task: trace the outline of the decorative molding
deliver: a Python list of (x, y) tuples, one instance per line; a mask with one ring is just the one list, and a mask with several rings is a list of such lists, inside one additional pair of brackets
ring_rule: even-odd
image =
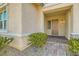
[(4, 32), (0, 32), (0, 35), (12, 36), (19, 36), (17, 37), (27, 36), (31, 34), (32, 33), (10, 33)]
[(44, 3), (44, 6), (43, 7), (45, 8), (58, 5), (62, 3), (54, 3), (50, 4), (48, 3)]
[(70, 33), (71, 37), (75, 38), (79, 38), (79, 33), (71, 33), (71, 35)]
[(71, 33), (71, 35), (79, 35), (79, 33)]

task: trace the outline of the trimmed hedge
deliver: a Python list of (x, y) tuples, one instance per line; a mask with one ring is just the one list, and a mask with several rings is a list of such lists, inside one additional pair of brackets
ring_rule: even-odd
[(31, 41), (32, 46), (38, 47), (42, 47), (46, 44), (48, 36), (46, 33), (42, 33), (40, 32), (38, 33), (33, 33), (30, 35), (29, 36), (29, 41)]
[(79, 39), (77, 38), (70, 38), (72, 39), (68, 40), (68, 46), (69, 50), (72, 54), (77, 55), (79, 52)]
[(0, 36), (0, 48), (2, 48), (6, 46), (13, 41), (13, 38), (3, 37), (5, 36)]

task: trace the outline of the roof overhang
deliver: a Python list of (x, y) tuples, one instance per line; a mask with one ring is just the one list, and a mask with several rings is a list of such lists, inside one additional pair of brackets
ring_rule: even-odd
[(8, 4), (6, 3), (1, 3), (0, 6), (0, 14), (5, 8), (4, 7)]
[(43, 11), (45, 14), (52, 13), (64, 10), (67, 10), (71, 8), (72, 4), (66, 4), (68, 3), (64, 4), (66, 3), (62, 4), (63, 3), (59, 4), (58, 4), (54, 6), (51, 6), (43, 8)]
[(41, 3), (31, 3), (36, 6), (41, 6)]
[(0, 9), (1, 8), (7, 5), (7, 3), (1, 3), (0, 5)]

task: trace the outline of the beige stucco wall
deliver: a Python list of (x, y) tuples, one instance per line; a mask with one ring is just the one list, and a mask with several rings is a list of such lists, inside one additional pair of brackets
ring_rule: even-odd
[(71, 37), (76, 37), (77, 38), (78, 37), (79, 39), (79, 28), (78, 23), (79, 25), (79, 3), (75, 3), (73, 4), (72, 13), (72, 24), (73, 22), (72, 26), (73, 24), (71, 35), (73, 36)]
[(75, 33), (79, 33), (79, 4), (73, 4), (73, 32)]
[(33, 4), (22, 4), (22, 33), (27, 33), (25, 34), (36, 32), (43, 32), (43, 28), (42, 30), (43, 27), (41, 26), (44, 26), (43, 23), (44, 25), (43, 20), (43, 16), (42, 11), (40, 6), (36, 6)]
[(28, 3), (30, 4), (26, 3), (28, 4), (20, 4), (14, 3), (16, 4), (12, 3), (8, 5), (8, 10), (9, 8), (8, 12), (9, 10), (9, 17), (8, 24), (8, 28), (7, 32), (8, 36), (10, 36), (14, 37), (14, 41), (9, 45), (13, 47), (14, 47), (22, 51), (23, 50), (30, 45), (27, 44), (29, 43), (28, 40), (28, 35), (35, 32), (44, 32), (44, 22), (43, 24), (44, 20), (43, 17), (43, 13), (40, 6), (41, 5), (37, 6), (33, 4)]
[(22, 13), (21, 12), (21, 7), (22, 9), (20, 2), (19, 4), (15, 3), (10, 3), (12, 4), (8, 4), (8, 9), (9, 15), (8, 19), (9, 17), (8, 22), (8, 32), (12, 33), (16, 33), (17, 35), (17, 33), (21, 33), (21, 28), (22, 30), (21, 26), (22, 22), (21, 24), (22, 17), (21, 19), (22, 15), (21, 17)]
[(68, 12), (66, 15), (66, 20), (67, 20), (66, 24), (67, 22), (66, 33), (66, 37), (69, 38), (73, 36), (75, 37), (79, 37), (79, 25), (78, 27), (79, 19), (79, 4), (74, 3), (72, 7)]
[(38, 5), (40, 6), (29, 3), (22, 4), (18, 3), (20, 4), (15, 3), (11, 4), (13, 3), (9, 4), (8, 5), (9, 18), (8, 23), (8, 31), (6, 32), (17, 34), (17, 35), (22, 34), (26, 34), (36, 32), (44, 32), (44, 20), (43, 15), (44, 17), (42, 10), (40, 9), (42, 9), (40, 5)]

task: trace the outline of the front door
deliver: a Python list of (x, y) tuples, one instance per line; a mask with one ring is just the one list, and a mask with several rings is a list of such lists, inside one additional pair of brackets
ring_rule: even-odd
[(52, 34), (53, 36), (57, 36), (58, 34), (58, 19), (54, 20), (52, 20)]

